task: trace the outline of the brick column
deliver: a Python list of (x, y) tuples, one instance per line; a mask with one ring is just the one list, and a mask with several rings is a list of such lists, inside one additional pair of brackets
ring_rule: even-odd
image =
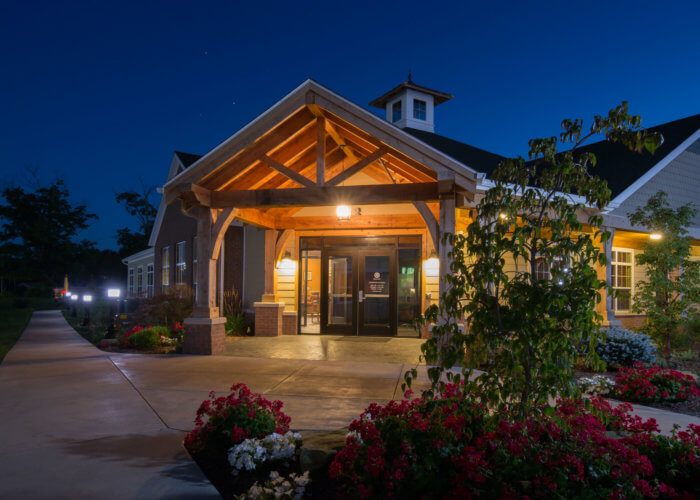
[(283, 334), (283, 315), (284, 303), (276, 302), (254, 302), (255, 318), (255, 336), (278, 336)]
[(195, 318), (191, 317), (184, 320), (185, 328), (183, 352), (187, 354), (202, 354), (209, 355), (222, 353), (225, 349), (225, 318)]
[(296, 311), (283, 311), (283, 335), (297, 335), (297, 315)]

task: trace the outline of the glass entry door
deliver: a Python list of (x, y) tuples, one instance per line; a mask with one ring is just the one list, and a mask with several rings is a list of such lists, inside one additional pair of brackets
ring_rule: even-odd
[(396, 315), (395, 262), (395, 250), (367, 249), (360, 249), (359, 254), (361, 279), (359, 284), (358, 297), (359, 316), (358, 321), (358, 335), (394, 335), (396, 331), (395, 322)]
[(326, 281), (324, 297), (323, 320), (325, 324), (324, 330), (329, 333), (352, 335), (356, 333), (356, 323), (357, 307), (356, 301), (357, 291), (357, 261), (355, 252), (349, 251), (334, 251), (325, 255), (324, 262)]

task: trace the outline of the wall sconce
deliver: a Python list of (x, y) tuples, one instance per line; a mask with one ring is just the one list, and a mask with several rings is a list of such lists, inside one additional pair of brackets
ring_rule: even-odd
[(440, 265), (439, 258), (434, 250), (430, 255), (427, 260), (424, 261), (424, 272), (426, 277), (439, 277), (439, 271)]
[(343, 221), (350, 220), (351, 216), (351, 210), (350, 206), (344, 205), (338, 205), (336, 209), (336, 213), (338, 221)]
[(291, 255), (290, 251), (285, 251), (285, 252), (281, 260), (277, 262), (276, 268), (281, 271), (289, 271), (293, 272), (296, 268), (296, 264)]
[(662, 234), (660, 233), (652, 233), (649, 235), (650, 239), (654, 240), (658, 240), (662, 239)]

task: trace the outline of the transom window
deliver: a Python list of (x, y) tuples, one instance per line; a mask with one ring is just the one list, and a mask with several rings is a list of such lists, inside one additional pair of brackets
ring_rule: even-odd
[(176, 260), (175, 278), (175, 282), (177, 285), (185, 283), (185, 273), (186, 269), (185, 254), (185, 247), (186, 243), (184, 241), (177, 243), (176, 248), (175, 260)]
[(632, 249), (612, 249), (611, 275), (612, 287), (615, 293), (613, 302), (615, 311), (622, 312), (629, 312), (632, 306), (633, 284), (633, 266), (634, 258)]
[(396, 122), (400, 120), (401, 120), (401, 102), (400, 100), (392, 104), (392, 122)]
[(426, 119), (426, 111), (427, 107), (425, 101), (415, 99), (413, 102), (413, 118), (425, 121)]
[(163, 292), (167, 291), (167, 287), (169, 286), (170, 282), (169, 277), (170, 257), (169, 246), (167, 246), (162, 248), (162, 257), (161, 261), (162, 275), (162, 280), (161, 280)]

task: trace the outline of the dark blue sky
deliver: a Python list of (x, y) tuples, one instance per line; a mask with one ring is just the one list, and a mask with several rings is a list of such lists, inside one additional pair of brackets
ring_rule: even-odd
[(528, 138), (555, 134), (562, 117), (591, 118), (626, 99), (648, 127), (700, 112), (700, 2), (567, 2), (317, 2), (91, 2), (3, 0), (0, 11), (0, 186), (20, 181), (23, 167), (37, 164), (50, 180), (55, 170), (63, 175), (75, 201), (85, 203), (101, 218), (80, 236), (94, 239), (101, 248), (116, 248), (115, 229), (135, 223), (114, 200), (114, 193), (138, 187), (140, 177), (148, 185), (163, 185), (174, 149), (204, 154), (309, 77), (363, 106), (404, 79), (410, 67), (416, 83), (454, 94), (456, 98), (436, 109), (436, 132), (506, 156), (524, 153)]

